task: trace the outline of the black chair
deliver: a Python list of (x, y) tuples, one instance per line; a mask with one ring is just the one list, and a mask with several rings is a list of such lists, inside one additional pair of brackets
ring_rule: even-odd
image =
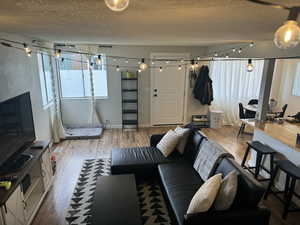
[(245, 128), (247, 123), (246, 122), (247, 119), (251, 119), (255, 118), (255, 113), (253, 117), (252, 113), (251, 115), (247, 113), (247, 109), (245, 113), (245, 111), (244, 107), (242, 103), (239, 103), (239, 118), (241, 121), (242, 122), (238, 133), (237, 136), (238, 138), (240, 135), (240, 134), (244, 133)]
[[(276, 166), (274, 171), (273, 171), (269, 185), (265, 194), (264, 199), (268, 199), (267, 198), (270, 193), (273, 193), (278, 199), (284, 203), (284, 211), (282, 215), (282, 219), (286, 219), (289, 212), (291, 212), (300, 211), (300, 208), (295, 208), (291, 209), (291, 203), (292, 199), (294, 196), (300, 199), (300, 195), (296, 193), (295, 192), (295, 188), (296, 182), (300, 180), (300, 168), (298, 167), (288, 160), (279, 160), (275, 162)], [(284, 191), (272, 191), (272, 188), (274, 184), (275, 179), (279, 171), (280, 170), (286, 174), (286, 180), (285, 187)], [(280, 198), (279, 194), (283, 194), (283, 198)]]
[(282, 110), (283, 111), (274, 113), (276, 114), (275, 117), (276, 118), (283, 118), (287, 109), (288, 105), (289, 104), (285, 104), (282, 108)]
[[(274, 166), (274, 158), (277, 153), (275, 150), (268, 146), (261, 143), (262, 142), (256, 141), (250, 141), (252, 142), (247, 142), (248, 146), (241, 164), (241, 166), (249, 171), (249, 172), (253, 174), (256, 180), (261, 181), (267, 181), (271, 180), (271, 175), (273, 174)], [(251, 149), (252, 149), (257, 152), (256, 158), (256, 162), (254, 167), (250, 167), (245, 165), (248, 155)], [(268, 178), (258, 179), (258, 176), (261, 169), (265, 171), (270, 174), (270, 178)], [(265, 161), (264, 157), (266, 157), (269, 156), (270, 162), (269, 160), (270, 168), (270, 169), (265, 168), (262, 163), (263, 162)], [(255, 168), (254, 172), (251, 170)]]
[(258, 99), (251, 99), (248, 103), (248, 105), (257, 105), (258, 103)]

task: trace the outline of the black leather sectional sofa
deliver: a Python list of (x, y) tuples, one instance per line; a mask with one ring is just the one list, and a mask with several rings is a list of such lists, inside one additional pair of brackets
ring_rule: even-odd
[(189, 137), (184, 154), (180, 156), (176, 151), (166, 159), (155, 146), (164, 135), (155, 135), (151, 136), (149, 147), (114, 149), (112, 152), (112, 167), (111, 165), (112, 174), (134, 173), (137, 178), (147, 178), (159, 175), (171, 213), (172, 223), (182, 225), (249, 225), (269, 225), (270, 213), (268, 209), (258, 207), (258, 205), (264, 193), (265, 189), (231, 158), (224, 158), (217, 167), (214, 173), (221, 173), (225, 176), (230, 172), (234, 170), (238, 172), (238, 191), (232, 207), (228, 210), (224, 211), (217, 211), (211, 210), (204, 213), (186, 214), (190, 202), (195, 193), (204, 182), (193, 167), (193, 164), (198, 152), (201, 142), (205, 137), (193, 129)]

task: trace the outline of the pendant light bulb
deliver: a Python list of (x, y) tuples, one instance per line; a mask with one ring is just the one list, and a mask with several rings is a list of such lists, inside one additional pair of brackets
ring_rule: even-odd
[(247, 70), (248, 72), (252, 72), (254, 68), (253, 64), (252, 63), (252, 59), (248, 59)]
[(249, 47), (254, 47), (254, 42), (251, 42), (249, 45)]
[(145, 63), (145, 59), (143, 59), (145, 58), (141, 59), (141, 65), (140, 63), (139, 68), (143, 71), (147, 69), (148, 67), (149, 66)]
[(178, 67), (178, 70), (182, 70), (182, 66), (180, 64)]
[(123, 11), (127, 8), (129, 4), (129, 0), (105, 0), (105, 2), (108, 8), (112, 10), (112, 11), (119, 12)]
[(24, 43), (23, 46), (24, 44), (24, 49), (27, 56), (30, 57), (32, 56), (32, 52), (31, 48), (29, 48), (27, 44)]
[(96, 63), (97, 65), (101, 65), (102, 62), (101, 55), (98, 55), (97, 60), (96, 58)]
[(117, 65), (116, 67), (116, 71), (119, 72), (120, 70), (119, 66)]
[(232, 51), (233, 52), (235, 53), (236, 52), (236, 48), (233, 48)]
[(277, 47), (283, 49), (291, 48), (295, 47), (299, 44), (300, 40), (300, 28), (296, 20), (288, 20), (280, 27), (278, 29), (275, 34), (274, 38), (274, 42)]
[(56, 58), (60, 58), (61, 54), (61, 50), (59, 49), (55, 49), (55, 56)]
[(214, 54), (215, 57), (218, 57), (218, 53), (216, 51)]
[(242, 48), (239, 48), (238, 53), (241, 54), (242, 52)]
[(161, 67), (159, 67), (159, 72), (162, 72), (163, 70), (163, 68)]
[(141, 73), (143, 71), (140, 69), (138, 69), (138, 73)]

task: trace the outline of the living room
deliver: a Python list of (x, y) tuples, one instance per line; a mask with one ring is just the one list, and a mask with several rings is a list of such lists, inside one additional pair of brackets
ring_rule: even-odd
[(0, 10), (0, 144), (0, 225), (125, 224), (135, 225), (178, 224), (230, 224), (295, 225), (299, 223), (300, 165), (300, 31), (299, 24), (300, 2), (296, 0), (283, 1), (273, 0), (160, 1), (130, 0), (72, 0), (61, 1), (39, 0), (5, 0)]

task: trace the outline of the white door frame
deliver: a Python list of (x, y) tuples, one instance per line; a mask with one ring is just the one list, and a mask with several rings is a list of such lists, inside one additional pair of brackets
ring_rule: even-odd
[[(187, 107), (188, 97), (188, 92), (187, 94), (188, 89), (189, 69), (187, 65), (183, 66), (183, 67), (185, 70), (185, 76), (184, 93), (183, 112), (183, 116), (182, 123), (185, 123), (187, 120), (187, 111), (188, 105)], [(171, 57), (177, 57), (180, 59), (190, 60), (190, 53), (151, 53), (150, 56), (151, 59), (159, 59)], [(154, 72), (153, 68), (151, 68), (150, 75), (150, 120), (151, 126), (155, 126), (154, 121), (153, 98), (153, 92), (154, 86), (153, 88), (154, 80)], [(184, 63), (187, 64), (187, 62)]]

